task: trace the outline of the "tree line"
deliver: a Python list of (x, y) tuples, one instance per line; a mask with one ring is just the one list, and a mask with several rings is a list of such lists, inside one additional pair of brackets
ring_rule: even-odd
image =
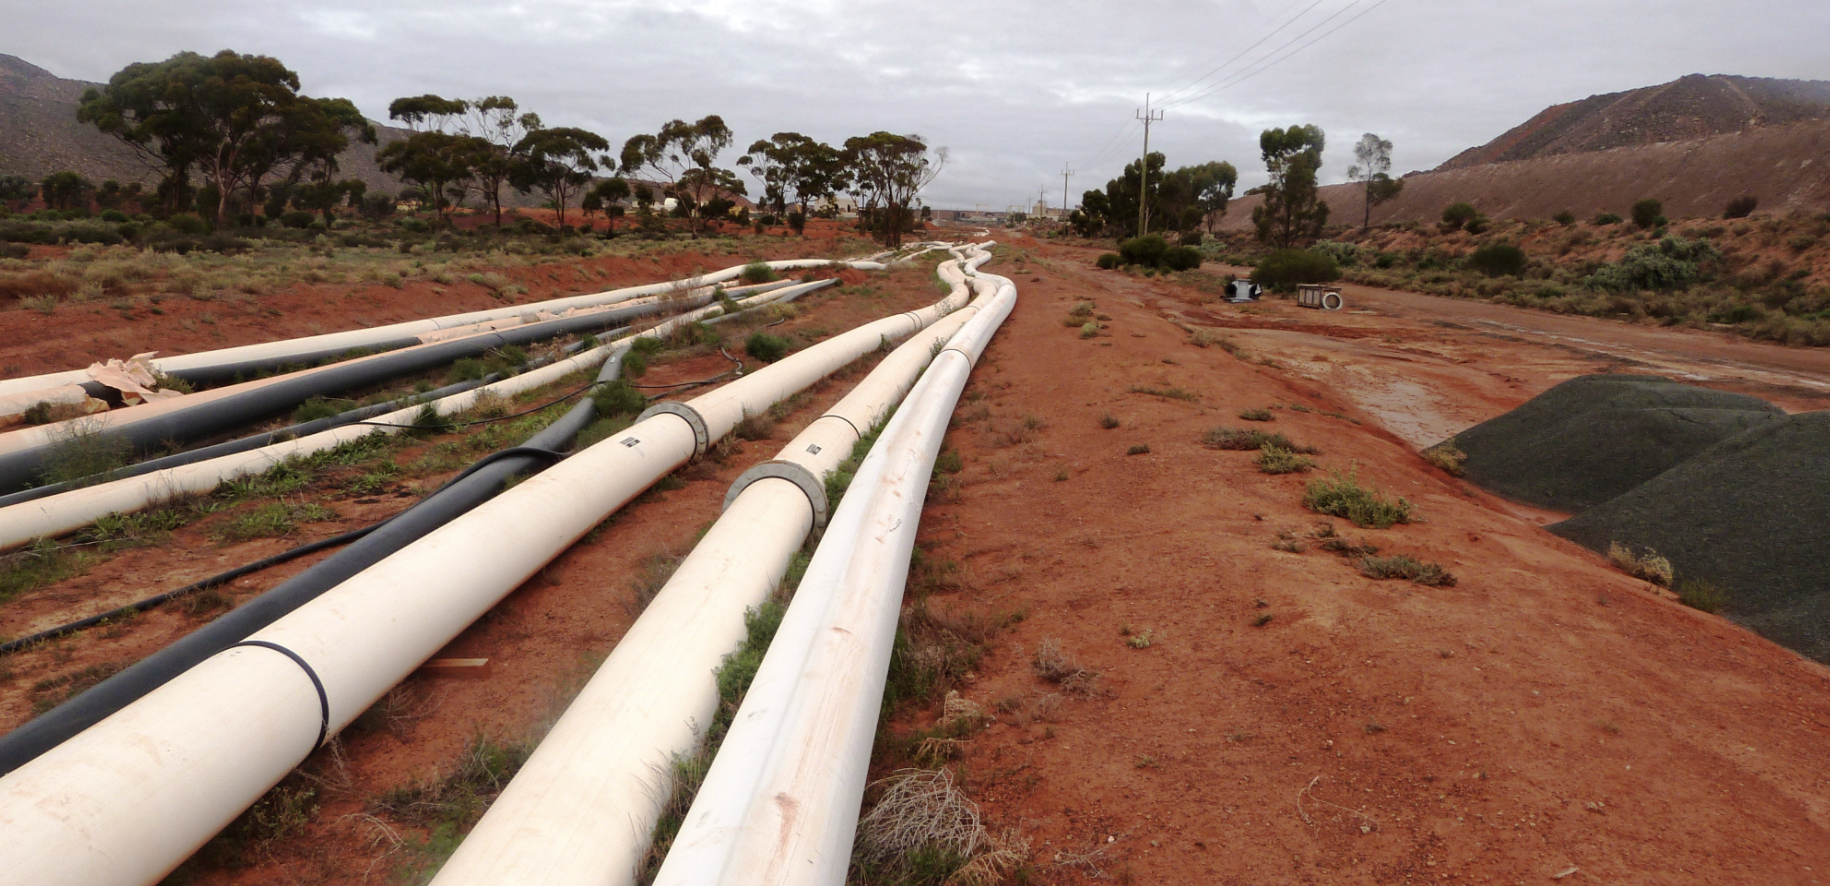
[[(720, 116), (670, 121), (651, 134), (632, 135), (613, 155), (609, 139), (581, 127), (551, 127), (508, 96), (460, 99), (428, 94), (394, 100), (388, 115), (410, 131), (378, 152), (381, 168), (408, 183), (443, 224), (468, 197), (477, 197), (501, 226), (505, 191), (539, 195), (552, 205), (562, 226), (573, 207), (585, 214), (621, 215), (632, 205), (641, 224), (655, 225), (655, 203), (670, 198), (695, 239), (710, 220), (725, 217), (748, 188), (738, 170), (748, 171), (762, 186), (762, 202), (800, 232), (809, 211), (833, 212), (841, 194), (855, 199), (862, 226), (893, 246), (913, 227), (918, 193), (940, 173), (947, 155), (917, 135), (879, 131), (831, 146), (791, 131), (756, 141), (729, 168), (719, 164), (735, 137)], [(377, 129), (346, 99), (301, 95), (298, 75), (273, 58), (225, 50), (211, 57), (184, 51), (162, 62), (131, 64), (80, 98), (76, 117), (132, 147), (159, 176), (155, 191), (142, 201), (171, 214), (195, 206), (225, 225), (241, 207), (259, 206), (271, 218), (289, 206), (328, 213), (335, 205), (392, 209), (388, 195), (368, 195), (362, 181), (339, 178), (338, 156), (354, 143), (377, 144)]]
[[(1104, 189), (1084, 191), (1080, 208), (1069, 214), (1068, 223), (1081, 237), (1107, 236), (1125, 239), (1156, 231), (1179, 233), (1186, 242), (1205, 224), (1209, 233), (1230, 204), (1237, 181), (1237, 170), (1230, 162), (1214, 161), (1165, 172), (1166, 156), (1156, 152), (1126, 166), (1121, 177), (1111, 180)], [(1278, 248), (1290, 248), (1319, 237), (1328, 221), (1330, 206), (1318, 196), (1318, 180), (1326, 140), (1324, 132), (1313, 124), (1263, 130), (1260, 139), (1261, 158), (1270, 177), (1266, 184), (1245, 192), (1264, 196), (1252, 215), (1257, 239)], [(1348, 169), (1348, 180), (1363, 184), (1367, 203), (1362, 225), (1369, 225), (1371, 208), (1399, 195), (1403, 182), (1390, 176), (1392, 143), (1368, 132), (1355, 146), (1355, 163)]]

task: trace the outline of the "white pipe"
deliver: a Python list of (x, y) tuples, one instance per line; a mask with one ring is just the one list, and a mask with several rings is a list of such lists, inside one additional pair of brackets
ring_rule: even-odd
[[(106, 886), (155, 883), (298, 764), (323, 737), (336, 732), (488, 609), (611, 513), (690, 457), (697, 446), (693, 427), (673, 414), (653, 416), (523, 482), (256, 633), (245, 645), (208, 660), (77, 736), (0, 779), (0, 832), (14, 848), (0, 872), (0, 886)], [(733, 388), (752, 392), (743, 405), (760, 413), (781, 389), (780, 376), (817, 380), (807, 366), (840, 367), (876, 347), (881, 337), (907, 334), (920, 326), (906, 314), (886, 318), (805, 349), (714, 391), (722, 401)]]
[(842, 884), (845, 880), (908, 566), (930, 473), (950, 417), (977, 355), (1014, 305), (1016, 293), (1006, 279), (985, 276), (998, 282), (997, 296), (975, 316), (931, 365), (861, 465), (849, 494), (840, 505), (656, 879), (657, 886), (728, 884)]
[[(397, 433), (410, 426), (418, 412), (428, 404), (442, 417), (464, 412), (486, 396), (508, 397), (552, 383), (570, 374), (595, 367), (634, 338), (665, 335), (680, 326), (721, 308), (716, 303), (672, 318), (651, 329), (492, 384), (315, 434), (243, 452), (76, 489), (0, 509), (0, 552), (22, 546), (35, 540), (72, 531), (111, 514), (132, 512), (176, 497), (210, 492), (227, 480), (259, 474), (289, 459), (327, 450), (375, 433)], [(740, 302), (744, 306), (759, 306), (833, 284), (830, 279), (771, 291)]]
[[(848, 456), (854, 442), (903, 396), (932, 357), (934, 343), (945, 342), (979, 310), (976, 303), (946, 316), (895, 349), (851, 392), (794, 438), (773, 460), (750, 470), (733, 488), (725, 512), (681, 564), (505, 790), (433, 880), (434, 886), (546, 886), (631, 884), (668, 791), (671, 757), (689, 752), (718, 707), (716, 667), (745, 635), (744, 612), (765, 602), (796, 551), (828, 509), (821, 481)], [(950, 301), (965, 301), (964, 275), (950, 262), (940, 272), (955, 285)]]
[[(287, 356), (357, 348), (434, 330), (466, 325), (538, 310), (558, 311), (589, 305), (607, 305), (643, 296), (664, 295), (738, 278), (744, 269), (742, 265), (678, 281), (638, 286), (381, 326), (153, 359), (150, 363), (161, 372), (171, 373), (188, 369), (244, 360), (283, 358)], [(0, 380), (0, 394), (88, 381), (87, 369)], [(783, 270), (831, 267), (848, 267), (864, 270), (882, 270), (885, 266), (878, 262), (799, 259), (767, 262), (772, 269)]]

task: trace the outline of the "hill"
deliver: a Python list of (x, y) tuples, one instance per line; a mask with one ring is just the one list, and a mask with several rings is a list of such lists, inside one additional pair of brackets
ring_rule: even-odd
[[(61, 78), (15, 56), (0, 54), (0, 174), (19, 174), (35, 180), (60, 170), (74, 170), (98, 183), (110, 179), (154, 184), (158, 175), (132, 149), (75, 118), (75, 109), (84, 90), (103, 84)], [(342, 177), (363, 180), (371, 189), (394, 193), (402, 188), (401, 180), (381, 171), (375, 157), (380, 148), (409, 134), (406, 130), (377, 124), (379, 145), (354, 145), (339, 157)]]
[(1466, 150), (1439, 166), (1437, 172), (1492, 163), (1687, 140), (1815, 120), (1830, 120), (1830, 82), (1692, 74), (1661, 85), (1589, 97), (1579, 101), (1552, 106), (1486, 144)]

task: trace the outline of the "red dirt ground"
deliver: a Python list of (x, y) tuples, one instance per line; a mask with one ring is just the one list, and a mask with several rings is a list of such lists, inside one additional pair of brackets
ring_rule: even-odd
[[(1629, 327), (1598, 320), (1575, 341), (1536, 329), (1537, 314), (1494, 308), (1514, 329), (1488, 327), (1459, 303), (1349, 290), (1349, 310), (1324, 316), (1275, 301), (1245, 309), (1203, 302), (1198, 291), (1091, 267), (1095, 252), (1020, 239), (986, 270), (1016, 280), (1021, 300), (977, 367), (947, 442), (965, 457), (962, 492), (927, 504), (921, 534), (928, 556), (961, 562), (963, 587), (934, 597), (937, 610), (1024, 612), (961, 691), (998, 715), (955, 764), (995, 832), (1014, 827), (1030, 840), (1035, 883), (1529, 883), (1551, 881), (1610, 883), (1816, 883), (1830, 870), (1830, 671), (1610, 568), (1599, 557), (1538, 528), (1555, 517), (1494, 498), (1422, 462), (1417, 448), (1508, 409), (1570, 376), (1597, 371), (1694, 371), (1701, 383), (1757, 392), (1795, 410), (1830, 406), (1813, 370), (1780, 362), (1786, 348), (1697, 354), (1689, 332), (1653, 347)], [(440, 655), (491, 657), (493, 672), (479, 680), (411, 677), (391, 711), (308, 764), (323, 806), (303, 837), (254, 852), (247, 867), (201, 871), (193, 883), (382, 883), (399, 860), (385, 829), (416, 837), (402, 822), (361, 816), (369, 797), (450, 766), (474, 733), (515, 737), (551, 714), (567, 683), (614, 646), (634, 612), (629, 584), (650, 554), (689, 545), (737, 473), (781, 445), (765, 441), (683, 472), (688, 485), (635, 503), (510, 597)], [(1300, 505), (1306, 476), (1257, 474), (1250, 453), (1206, 450), (1200, 433), (1256, 406), (1273, 409), (1272, 429), (1319, 448), (1321, 470), (1344, 470), (1417, 504), (1422, 521), (1385, 530), (1338, 530), (1450, 568), (1454, 588), (1372, 580), (1311, 542), (1302, 554), (1271, 549), (1280, 531), (1304, 536), (1318, 520)], [(0, 694), (9, 725), (33, 679), (148, 650), (184, 626), (175, 613), (141, 617), (119, 643), (94, 631), (20, 658)], [(786, 329), (839, 329), (937, 297), (926, 266), (867, 280), (874, 292), (816, 296)], [(221, 552), (180, 532), (173, 545), (118, 555), (148, 585), (263, 553), (249, 546)], [(1045, 639), (1100, 673), (1092, 697), (1066, 697), (1029, 666)], [(839, 380), (808, 399), (775, 435), (782, 441), (850, 385)], [(1061, 322), (1084, 299), (1110, 318), (1092, 340)], [(1194, 346), (1182, 324), (1216, 329), (1242, 354)], [(649, 382), (696, 377), (714, 364), (657, 367)], [(904, 711), (891, 728), (929, 727), (938, 711)], [(1134, 385), (1188, 390), (1193, 401), (1130, 392)], [(1127, 646), (1124, 628), (1152, 637), (1147, 649)], [(24, 599), (4, 611), (43, 615)]]

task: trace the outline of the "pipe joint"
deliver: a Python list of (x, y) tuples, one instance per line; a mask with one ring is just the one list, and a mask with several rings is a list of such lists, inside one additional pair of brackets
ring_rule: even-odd
[(665, 401), (652, 405), (637, 416), (636, 424), (656, 415), (667, 414), (675, 415), (683, 420), (691, 427), (694, 437), (694, 459), (702, 456), (707, 452), (711, 441), (708, 426), (702, 416), (694, 409), (685, 403), (677, 401)]
[(816, 535), (826, 525), (830, 510), (823, 481), (805, 466), (787, 460), (770, 460), (753, 466), (740, 475), (727, 492), (722, 508), (728, 510), (746, 488), (761, 479), (774, 478), (786, 480), (796, 485), (806, 496), (812, 509), (814, 531)]

